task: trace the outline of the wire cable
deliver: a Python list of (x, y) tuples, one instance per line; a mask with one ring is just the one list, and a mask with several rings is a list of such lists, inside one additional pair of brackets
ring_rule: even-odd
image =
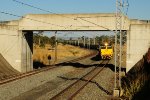
[[(50, 13), (55, 14), (59, 16), (65, 17), (71, 19), (75, 20), (79, 22), (79, 20), (78, 19), (69, 17), (55, 13), (54, 12), (43, 9), (42, 9), (38, 7), (36, 7), (32, 5), (26, 3), (16, 0), (11, 0), (13, 1), (20, 4), (34, 8), (42, 11)], [(98, 24), (92, 22), (81, 18), (82, 20), (97, 26), (100, 27), (101, 27), (109, 31), (114, 31), (106, 27), (98, 25)], [(67, 27), (72, 27), (72, 25), (71, 25)], [(80, 23), (81, 23), (81, 22), (80, 21)]]
[(55, 14), (59, 16), (60, 16), (71, 19), (75, 20), (75, 19), (67, 16), (61, 15), (57, 13), (55, 13), (51, 11), (47, 10), (37, 7), (34, 6), (20, 1), (16, 0), (11, 0), (13, 1), (20, 4), (33, 8), (43, 11), (48, 13)]
[[(13, 31), (16, 30), (18, 31), (18, 29), (14, 28), (12, 30), (12, 26), (11, 29), (8, 24), (6, 28), (5, 22), (6, 23), (8, 22), (4, 21), (1, 20), (0, 23), (0, 28), (1, 30), (5, 29)], [(14, 35), (6, 34), (2, 34), (0, 33), (1, 36), (7, 35), (8, 36), (17, 36), (19, 35)]]
[(95, 23), (84, 19), (83, 18), (79, 18), (82, 20), (90, 23), (100, 27), (105, 29), (109, 31), (114, 31), (108, 28)]
[(34, 19), (29, 18), (22, 16), (21, 16), (14, 14), (6, 12), (0, 11), (0, 13), (8, 15), (17, 17), (26, 19), (38, 22), (46, 24), (50, 24), (50, 25), (62, 27), (66, 28), (67, 27), (55, 24), (42, 21)]

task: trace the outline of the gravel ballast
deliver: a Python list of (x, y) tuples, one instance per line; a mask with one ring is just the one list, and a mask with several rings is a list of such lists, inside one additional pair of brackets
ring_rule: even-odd
[(54, 79), (58, 76), (60, 76), (66, 73), (75, 70), (71, 67), (61, 67), (57, 68), (43, 72), (39, 73), (38, 74), (27, 77), (11, 82), (6, 84), (0, 85), (0, 100), (9, 100), (14, 97), (19, 96), (20, 94), (30, 90), (43, 84)]
[(108, 100), (109, 96), (113, 95), (112, 94), (113, 89), (114, 85), (113, 86), (114, 82), (113, 83), (114, 76), (113, 78), (114, 74), (109, 68), (105, 68), (98, 76), (95, 77), (97, 78), (93, 78), (95, 79), (91, 81), (93, 82), (91, 82), (81, 91), (80, 92), (74, 99), (75, 100)]
[[(78, 62), (76, 62), (70, 63), (66, 65), (60, 66), (57, 68), (47, 71), (34, 75), (9, 83), (2, 85), (0, 85), (0, 100), (11, 100), (9, 99), (16, 100), (48, 100), (64, 89), (75, 81), (79, 78), (84, 75), (95, 67), (95, 65), (99, 64), (101, 62), (99, 61), (94, 61), (90, 59), (92, 58), (87, 58), (89, 59), (82, 60)], [(114, 73), (109, 67), (105, 67), (103, 71), (86, 86), (74, 99), (75, 100), (94, 100), (92, 99), (99, 100), (107, 100), (108, 97), (112, 94), (113, 86), (113, 79)]]

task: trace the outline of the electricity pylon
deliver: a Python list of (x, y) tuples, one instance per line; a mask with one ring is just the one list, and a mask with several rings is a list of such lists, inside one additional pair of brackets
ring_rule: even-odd
[[(122, 33), (121, 35), (122, 32), (122, 9), (123, 7), (122, 0), (116, 0), (116, 17), (115, 15), (116, 19), (116, 24), (115, 39), (115, 84), (114, 82), (115, 91), (116, 93), (113, 95), (119, 96), (120, 95), (121, 83), (121, 68), (122, 64), (121, 66), (122, 58)], [(117, 34), (119, 34), (120, 36), (120, 44), (119, 55), (117, 49), (117, 43), (118, 45), (117, 40)], [(119, 61), (119, 66), (117, 66), (117, 60), (119, 60), (118, 63)], [(117, 89), (119, 91), (116, 92)], [(119, 58), (119, 59), (116, 58), (120, 57)]]

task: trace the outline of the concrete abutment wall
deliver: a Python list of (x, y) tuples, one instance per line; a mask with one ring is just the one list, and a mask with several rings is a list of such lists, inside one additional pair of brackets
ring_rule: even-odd
[(20, 72), (25, 72), (33, 70), (32, 56), (33, 50), (33, 46), (32, 48), (33, 42), (33, 34), (30, 30), (30, 32), (23, 32), (19, 30), (18, 31), (18, 26), (12, 25), (14, 26), (4, 25), (0, 25), (0, 51), (1, 55), (5, 58), (12, 67)]
[(21, 56), (22, 54), (21, 59), (22, 63), (21, 64), (22, 69), (21, 72), (26, 72), (34, 70), (33, 69), (33, 61), (32, 57), (33, 51), (33, 32), (31, 31), (25, 31), (27, 32), (22, 32), (22, 36), (23, 34), (22, 39), (22, 52)]
[(150, 46), (150, 24), (132, 24), (130, 25), (130, 29), (127, 33), (127, 59), (126, 63), (127, 61), (126, 66), (127, 72), (140, 60), (147, 51)]
[(21, 46), (22, 35), (21, 34), (20, 35), (21, 31), (18, 31), (17, 26), (9, 26), (1, 25), (0, 28), (0, 52), (2, 55), (8, 62), (13, 68), (19, 71), (21, 71)]

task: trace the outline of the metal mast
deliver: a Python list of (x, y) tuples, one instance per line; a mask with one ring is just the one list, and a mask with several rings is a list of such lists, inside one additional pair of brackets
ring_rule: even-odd
[[(123, 8), (122, 0), (116, 0), (116, 24), (115, 39), (115, 87), (116, 89), (120, 89), (121, 87), (121, 74), (120, 76), (121, 70), (121, 68), (122, 64), (121, 66), (122, 56), (122, 33), (121, 35), (122, 29), (122, 6)], [(120, 50), (119, 56), (118, 54), (119, 59), (117, 59), (117, 53), (118, 55), (117, 48), (117, 43), (118, 45), (117, 41), (118, 37), (117, 38), (118, 33), (120, 36), (120, 47), (119, 52)], [(120, 60), (118, 61), (119, 63), (119, 67), (117, 67), (117, 60)]]
[(54, 64), (56, 64), (57, 60), (57, 34), (56, 36), (57, 32), (56, 30), (55, 33), (55, 59)]

